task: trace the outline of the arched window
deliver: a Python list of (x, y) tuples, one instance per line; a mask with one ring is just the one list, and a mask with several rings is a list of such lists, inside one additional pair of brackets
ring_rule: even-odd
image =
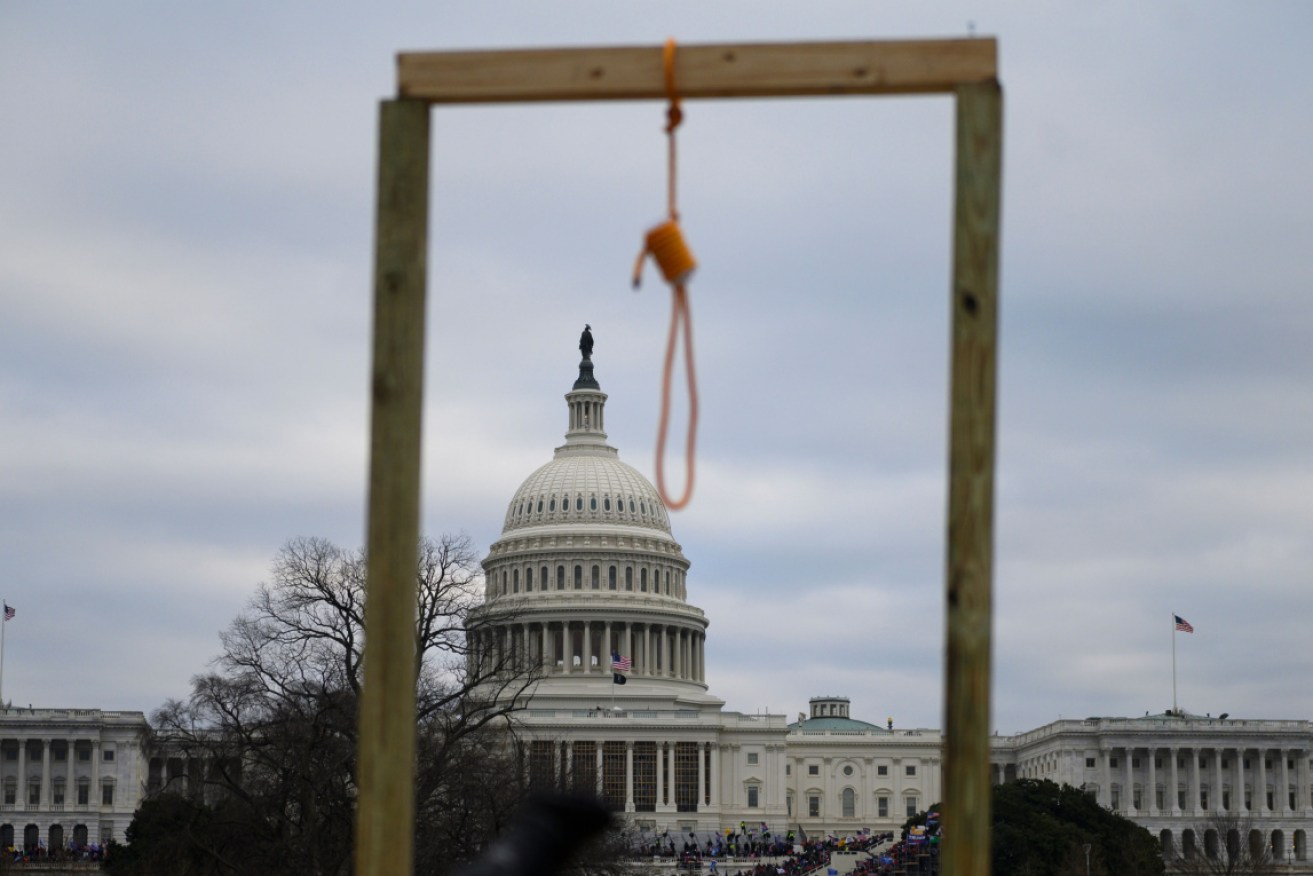
[(533, 588), (533, 570), (531, 566), (525, 569), (525, 592), (532, 592)]
[(537, 502), (537, 509), (536, 507), (537, 513), (541, 514), (543, 510), (543, 502), (541, 496)]
[(514, 593), (518, 593), (520, 588), (520, 577), (519, 570), (517, 569), (512, 572), (512, 590)]
[(556, 500), (554, 496), (550, 500), (548, 510), (552, 512), (556, 511)]
[(843, 789), (841, 802), (842, 806), (842, 816), (846, 818), (855, 818), (855, 792), (853, 788), (849, 787)]
[(626, 566), (625, 571), (625, 591), (633, 591), (633, 570), (632, 566)]
[(558, 565), (557, 572), (557, 590), (565, 590), (565, 567), (562, 565)]
[(609, 512), (611, 509), (611, 500), (609, 496), (604, 496), (604, 510)]
[(597, 511), (597, 499), (595, 495), (590, 497), (590, 511)]
[(591, 569), (591, 589), (596, 590), (600, 589), (600, 567), (594, 564)]
[(583, 511), (583, 500), (582, 495), (576, 497), (576, 511)]
[(613, 591), (617, 590), (617, 567), (611, 564), (608, 571), (608, 589)]
[(577, 564), (574, 568), (574, 589), (578, 590), (582, 590), (582, 566)]
[(640, 570), (640, 591), (645, 592), (647, 591), (648, 575), (648, 570), (644, 568)]

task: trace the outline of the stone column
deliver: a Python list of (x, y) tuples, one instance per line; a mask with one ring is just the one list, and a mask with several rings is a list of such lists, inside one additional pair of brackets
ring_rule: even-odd
[(643, 630), (643, 673), (649, 676), (653, 674), (651, 666), (651, 623), (645, 623)]
[(598, 740), (594, 742), (595, 748), (595, 792), (599, 799), (603, 796), (603, 777), (604, 773), (603, 764), (603, 757), (604, 741)]
[(625, 765), (625, 812), (631, 813), (636, 811), (634, 799), (633, 766), (633, 752), (634, 744), (632, 740), (626, 740), (625, 745), (626, 758)]
[(1123, 811), (1132, 817), (1136, 814), (1136, 810), (1134, 798), (1133, 748), (1128, 746), (1124, 750), (1124, 774), (1125, 778), (1124, 787)]
[(583, 647), (582, 670), (585, 674), (593, 672), (591, 661), (593, 655), (592, 650), (591, 621), (582, 621), (583, 637)]
[(720, 807), (720, 789), (722, 785), (720, 771), (720, 753), (722, 746), (713, 742), (710, 752), (710, 770), (711, 776), (710, 807)]
[(1099, 797), (1099, 801), (1103, 806), (1111, 808), (1112, 803), (1111, 790), (1111, 768), (1110, 764), (1111, 752), (1109, 748), (1104, 747), (1100, 749), (1101, 768), (1102, 776), (1102, 786)]
[(1190, 798), (1188, 799), (1190, 811), (1195, 812), (1201, 811), (1200, 790), (1201, 792), (1199, 765), (1199, 758), (1200, 750), (1196, 748), (1191, 748), (1191, 785)]
[(572, 793), (574, 789), (573, 762), (573, 744), (571, 740), (567, 740), (565, 744), (565, 788)]
[(697, 775), (697, 804), (696, 811), (700, 812), (703, 811), (706, 799), (706, 789), (705, 782), (706, 744), (698, 742)]
[(553, 779), (553, 785), (558, 790), (564, 790), (564, 784), (562, 774), (562, 744), (558, 742), (553, 744), (553, 768), (554, 772)]
[(604, 638), (599, 663), (606, 661), (607, 668), (609, 668), (611, 656), (614, 650), (611, 637), (612, 633), (611, 626), (611, 622), (608, 620), (604, 622)]
[[(635, 657), (633, 647), (633, 624), (629, 622), (624, 622), (624, 644), (625, 649), (624, 654), (630, 657), (632, 664), (637, 664)], [(631, 665), (631, 670), (637, 670), (637, 665)]]
[(676, 745), (673, 741), (669, 746), (667, 765), (668, 773), (668, 796), (670, 809), (674, 810), (677, 805), (677, 798), (676, 791), (677, 787), (676, 778)]
[(541, 625), (541, 638), (540, 651), (541, 665), (545, 673), (550, 673), (554, 667), (551, 658), (549, 640), (550, 624), (545, 620)]
[(1237, 806), (1237, 811), (1243, 814), (1247, 811), (1245, 791), (1245, 770), (1244, 763), (1246, 755), (1246, 749), (1242, 748), (1237, 748), (1236, 763), (1236, 783), (1238, 788), (1239, 798), (1239, 802)]
[(664, 803), (664, 774), (665, 770), (663, 760), (663, 755), (665, 748), (665, 744), (659, 741), (656, 745), (656, 761), (655, 765), (656, 779), (656, 808), (659, 812)]
[(1267, 781), (1266, 758), (1266, 749), (1258, 749), (1257, 753), (1258, 757), (1257, 764), (1258, 777), (1256, 790), (1257, 806), (1257, 812), (1261, 815), (1268, 813), (1267, 800)]
[[(51, 786), (52, 781), (50, 765), (51, 761), (51, 738), (43, 739), (41, 790), (41, 808), (50, 808), (53, 800)], [(149, 767), (147, 761), (147, 772)]]
[(1148, 749), (1147, 772), (1147, 799), (1145, 808), (1149, 815), (1157, 815), (1159, 811), (1156, 795), (1156, 788), (1157, 782), (1155, 761), (1157, 750), (1152, 747)]
[(1167, 802), (1167, 808), (1174, 817), (1182, 815), (1178, 796), (1179, 782), (1178, 771), (1179, 749), (1171, 746), (1168, 750), (1170, 758), (1169, 772), (1170, 778), (1170, 798)]
[(1219, 814), (1223, 812), (1223, 798), (1222, 749), (1216, 747), (1213, 751), (1213, 796), (1210, 802), (1212, 811)]
[[(27, 773), (26, 768), (27, 738), (18, 738), (18, 764), (16, 809), (22, 810), (27, 808)], [(22, 847), (21, 827), (16, 825), (15, 845)]]
[(1291, 814), (1290, 797), (1290, 775), (1288, 757), (1288, 751), (1284, 748), (1277, 751), (1281, 759), (1280, 774), (1281, 778), (1280, 799), (1278, 808), (1282, 813), (1287, 815)]
[[(91, 785), (89, 791), (89, 803), (93, 809), (98, 810), (100, 806), (100, 777), (99, 773), (101, 754), (101, 743), (98, 737), (91, 743)], [(192, 790), (190, 784), (190, 774), (187, 778), (187, 788), (189, 794)]]

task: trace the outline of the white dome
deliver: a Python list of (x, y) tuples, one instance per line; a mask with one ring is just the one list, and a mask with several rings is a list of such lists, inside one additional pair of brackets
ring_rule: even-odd
[(633, 467), (619, 460), (614, 449), (594, 445), (587, 448), (565, 447), (558, 449), (556, 457), (529, 475), (513, 496), (505, 517), (503, 536), (531, 527), (587, 523), (629, 526), (657, 530), (668, 536), (670, 532), (669, 518), (654, 486)]

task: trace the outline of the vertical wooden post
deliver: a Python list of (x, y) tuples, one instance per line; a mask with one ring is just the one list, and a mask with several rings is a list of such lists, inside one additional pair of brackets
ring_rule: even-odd
[(997, 81), (959, 86), (956, 90), (956, 182), (955, 191), (949, 487), (946, 584), (945, 788), (943, 821), (948, 832), (942, 849), (944, 876), (987, 876), (990, 871), (991, 786), (989, 768), (989, 733), (991, 678), (992, 536), (1000, 193), (1001, 183), (1002, 95)]
[(419, 537), (421, 437), (424, 352), (429, 156), (429, 108), (423, 101), (391, 100), (380, 104), (378, 188), (376, 213), (371, 437), (367, 537), (368, 564), (364, 680), (361, 696), (355, 855), (355, 873), (361, 876), (391, 876), (413, 872), (414, 816), (416, 563)]

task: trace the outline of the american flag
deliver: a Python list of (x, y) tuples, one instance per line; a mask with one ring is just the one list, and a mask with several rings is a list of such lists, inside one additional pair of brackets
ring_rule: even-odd
[(1193, 626), (1181, 617), (1174, 615), (1175, 621), (1175, 630), (1193, 634), (1194, 630)]
[(612, 660), (612, 665), (611, 667), (614, 672), (630, 672), (632, 665), (632, 660), (628, 657), (623, 657), (613, 651)]
[(3, 604), (4, 610), (4, 620), (7, 621), (13, 619), (16, 614), (16, 610), (5, 603)]

